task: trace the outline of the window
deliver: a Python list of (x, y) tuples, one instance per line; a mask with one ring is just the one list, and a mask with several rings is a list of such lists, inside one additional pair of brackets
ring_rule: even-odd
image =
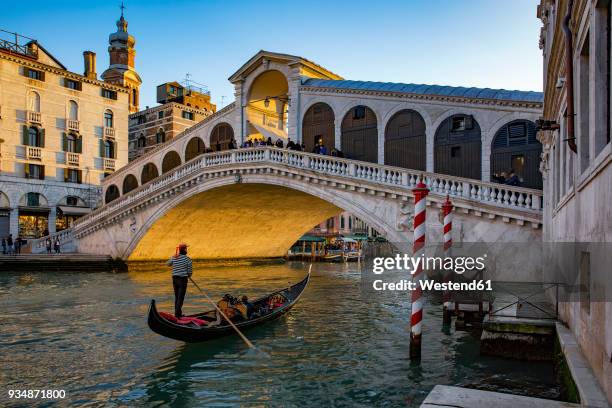
[(77, 169), (65, 169), (65, 182), (76, 183), (81, 183), (81, 171)]
[(44, 81), (44, 72), (30, 68), (27, 68), (26, 71), (26, 76), (31, 79), (39, 80), (40, 81)]
[(73, 153), (82, 153), (82, 139), (77, 135), (73, 133), (64, 134), (63, 139), (63, 151)]
[(146, 139), (142, 133), (138, 139), (137, 146), (140, 148), (144, 148), (146, 145)]
[(158, 119), (162, 119), (164, 117), (164, 113), (163, 111), (159, 111), (158, 114)]
[(44, 166), (40, 165), (32, 164), (25, 164), (25, 178), (33, 179), (37, 179), (44, 180)]
[(82, 83), (79, 81), (74, 80), (66, 78), (64, 78), (64, 86), (69, 89), (81, 91), (82, 89)]
[(462, 131), (466, 129), (466, 124), (465, 117), (452, 117), (451, 131)]
[(104, 113), (104, 126), (108, 128), (113, 128), (113, 114), (110, 110), (106, 110)]
[(366, 111), (365, 106), (358, 106), (353, 109), (353, 119), (361, 119), (365, 118), (366, 114)]
[(334, 218), (332, 217), (327, 220), (326, 227), (329, 229), (333, 229), (334, 227)]
[(31, 111), (36, 112), (40, 112), (40, 95), (36, 92), (32, 91), (29, 95), (28, 102), (28, 109)]
[(106, 140), (104, 143), (104, 153), (103, 157), (108, 158), (114, 158), (114, 150), (115, 152), (114, 144), (112, 141)]
[(525, 158), (525, 154), (518, 154), (516, 155), (512, 155), (511, 158), (511, 167), (521, 180), (522, 181), (524, 177)]
[(578, 127), (579, 132), (578, 141), (578, 151), (580, 163), (580, 172), (584, 171), (590, 165), (590, 149), (589, 145), (590, 139), (589, 135), (590, 131), (590, 97), (589, 90), (590, 76), (589, 72), (590, 68), (590, 53), (589, 49), (590, 35), (590, 31), (586, 36), (579, 57), (578, 110)]
[(451, 149), (451, 158), (460, 158), (461, 156), (461, 146), (452, 146)]
[(353, 227), (352, 218), (350, 215), (348, 219), (349, 223), (348, 221), (349, 226), (349, 230), (352, 230)]
[(158, 144), (163, 143), (166, 141), (164, 129), (160, 129), (157, 131), (156, 138), (156, 143)]
[(78, 120), (78, 104), (74, 101), (70, 100), (72, 101), (69, 101), (69, 119), (72, 120)]
[(36, 207), (40, 206), (40, 194), (38, 193), (31, 192), (26, 194), (26, 205), (32, 207)]
[(343, 229), (345, 228), (345, 221), (344, 216), (340, 216), (340, 228)]
[(24, 145), (35, 147), (44, 147), (44, 141), (43, 130), (33, 126), (26, 129), (23, 142)]
[(137, 124), (142, 124), (146, 123), (146, 117), (145, 115), (141, 115), (137, 117)]
[(110, 99), (117, 100), (117, 93), (118, 92), (103, 88), (102, 89), (101, 93), (104, 98)]
[(194, 120), (194, 114), (191, 112), (183, 111), (182, 113), (182, 117), (189, 120)]
[(132, 89), (132, 104), (134, 105), (138, 105), (138, 92), (136, 88)]
[(67, 205), (70, 206), (77, 206), (78, 204), (78, 197), (72, 196), (67, 196), (66, 201)]

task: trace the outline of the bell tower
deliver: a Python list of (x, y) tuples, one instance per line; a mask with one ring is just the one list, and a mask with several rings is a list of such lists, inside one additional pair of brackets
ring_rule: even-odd
[(139, 88), (142, 82), (138, 74), (134, 69), (136, 52), (134, 47), (135, 43), (135, 38), (127, 32), (128, 23), (123, 14), (125, 8), (122, 2), (121, 9), (121, 14), (120, 18), (117, 22), (117, 31), (109, 35), (109, 49), (110, 63), (109, 68), (102, 73), (102, 79), (106, 82), (124, 86), (130, 88), (129, 105), (129, 110), (131, 114), (139, 110)]

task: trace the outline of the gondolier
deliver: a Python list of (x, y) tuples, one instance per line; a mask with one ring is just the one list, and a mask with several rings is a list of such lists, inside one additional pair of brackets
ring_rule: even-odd
[(177, 246), (175, 255), (167, 262), (167, 265), (172, 267), (172, 276), (175, 299), (175, 318), (182, 318), (182, 307), (187, 289), (188, 281), (192, 274), (192, 260), (187, 255), (187, 249), (188, 245), (184, 243), (181, 243)]

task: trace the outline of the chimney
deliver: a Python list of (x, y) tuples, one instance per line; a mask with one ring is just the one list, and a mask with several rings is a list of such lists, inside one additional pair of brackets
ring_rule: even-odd
[(83, 51), (84, 63), (84, 76), (93, 79), (97, 79), (96, 66), (96, 54), (91, 51)]

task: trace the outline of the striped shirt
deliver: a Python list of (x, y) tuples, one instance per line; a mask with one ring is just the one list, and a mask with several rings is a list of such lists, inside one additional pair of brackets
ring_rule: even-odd
[(172, 276), (187, 277), (192, 275), (192, 260), (186, 255), (181, 254), (176, 257), (173, 256), (167, 263), (168, 266), (172, 266)]

